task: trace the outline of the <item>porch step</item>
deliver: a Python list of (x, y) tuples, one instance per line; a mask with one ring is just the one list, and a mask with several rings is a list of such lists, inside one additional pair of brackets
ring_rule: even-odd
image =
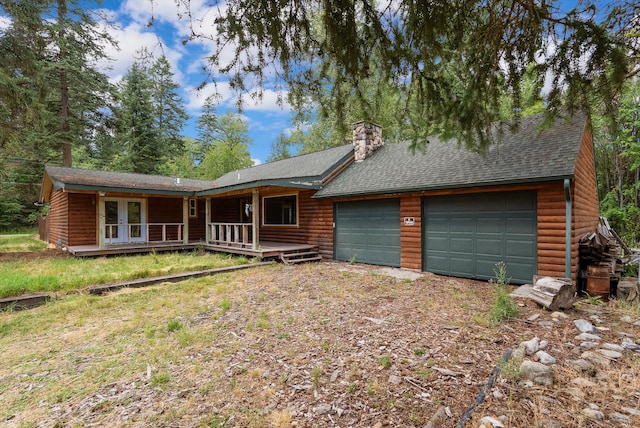
[(305, 251), (283, 253), (279, 256), (283, 263), (288, 264), (294, 264), (298, 263), (319, 261), (323, 259), (316, 248)]

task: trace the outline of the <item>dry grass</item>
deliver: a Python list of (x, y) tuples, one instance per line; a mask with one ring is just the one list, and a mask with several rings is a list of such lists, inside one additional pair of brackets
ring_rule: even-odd
[(41, 250), (47, 248), (47, 244), (44, 242), (39, 240), (36, 235), (24, 234), (16, 234), (14, 235), (0, 235), (0, 252), (28, 252)]
[[(338, 426), (369, 427), (378, 424), (397, 427), (424, 426), (442, 404), (449, 407), (453, 415), (444, 426), (453, 426), (472, 402), (506, 348), (538, 334), (554, 344), (553, 352), (571, 353), (567, 344), (573, 339), (570, 320), (550, 331), (517, 320), (507, 326), (478, 321), (487, 319), (493, 289), (486, 283), (427, 275), (413, 284), (376, 273), (375, 269), (339, 263), (320, 263), (292, 267), (277, 265), (144, 289), (128, 290), (101, 297), (73, 295), (31, 311), (0, 314), (0, 422), (7, 426), (84, 426), (289, 427)], [(566, 421), (573, 415), (577, 421), (563, 426), (600, 426), (581, 422), (580, 405), (566, 394), (564, 383), (551, 388), (521, 388), (515, 379), (502, 378), (496, 385), (507, 397), (500, 401), (490, 396), (478, 410), (478, 415), (506, 415), (511, 427), (532, 426), (549, 410)], [(638, 359), (628, 355), (608, 373), (608, 383), (587, 399), (615, 408), (636, 406)], [(521, 309), (525, 318), (533, 314), (550, 315), (529, 302)], [(574, 374), (559, 364), (556, 377), (569, 380)], [(439, 368), (458, 372), (457, 376), (442, 375)], [(613, 329), (617, 315), (613, 315), (605, 321)], [(611, 401), (613, 392), (623, 398)]]

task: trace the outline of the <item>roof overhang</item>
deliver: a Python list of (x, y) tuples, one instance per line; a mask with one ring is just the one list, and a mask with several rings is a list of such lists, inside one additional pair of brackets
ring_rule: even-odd
[(282, 179), (260, 180), (244, 183), (205, 190), (196, 192), (196, 196), (213, 196), (231, 192), (234, 192), (268, 186), (317, 190), (321, 189), (321, 183), (322, 177), (315, 176), (313, 177), (302, 177), (291, 179)]
[(465, 189), (489, 187), (515, 185), (538, 184), (552, 182), (561, 182), (566, 179), (573, 179), (573, 174), (560, 176), (520, 179), (514, 179), (501, 181), (485, 182), (463, 183), (453, 183), (444, 185), (432, 186), (425, 186), (405, 187), (401, 189), (383, 189), (373, 192), (366, 192), (368, 191), (324, 195), (316, 193), (311, 197), (314, 199), (325, 199), (370, 196), (379, 196), (391, 194), (400, 194), (424, 192), (440, 191), (460, 189)]

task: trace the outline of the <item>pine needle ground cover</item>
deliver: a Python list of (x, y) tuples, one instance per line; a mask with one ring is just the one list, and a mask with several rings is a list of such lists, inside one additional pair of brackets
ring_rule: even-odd
[[(127, 289), (102, 296), (74, 294), (29, 311), (0, 313), (0, 424), (12, 427), (49, 426), (311, 427), (350, 426), (424, 427), (443, 408), (443, 426), (454, 426), (473, 402), (507, 349), (534, 337), (549, 341), (548, 352), (557, 358), (554, 386), (528, 386), (507, 369), (500, 375), (484, 402), (478, 406), (468, 426), (479, 426), (481, 416), (502, 417), (505, 427), (558, 426), (575, 427), (638, 426), (640, 419), (624, 409), (637, 409), (640, 356), (627, 350), (621, 359), (599, 369), (603, 375), (592, 380), (598, 387), (576, 385), (573, 380), (580, 375), (565, 363), (576, 358), (574, 318), (587, 318), (597, 310), (603, 341), (619, 341), (621, 331), (637, 337), (638, 327), (622, 321), (624, 314), (636, 321), (640, 315), (638, 307), (622, 307), (613, 302), (595, 307), (585, 304), (566, 312), (567, 317), (552, 321), (552, 314), (529, 301), (518, 300), (521, 316), (501, 323), (492, 322), (490, 308), (494, 298), (494, 284), (427, 274), (415, 281), (392, 278), (373, 267), (334, 262), (289, 266), (277, 264), (141, 289)], [(611, 424), (611, 419), (593, 423), (582, 411), (589, 403), (600, 406), (605, 414), (622, 413), (630, 417), (630, 425)], [(558, 425), (543, 424), (551, 417)]]

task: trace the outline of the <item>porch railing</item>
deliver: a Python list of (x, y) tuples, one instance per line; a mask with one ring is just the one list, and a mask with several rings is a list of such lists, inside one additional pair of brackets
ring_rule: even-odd
[(222, 223), (214, 222), (207, 225), (210, 229), (210, 243), (220, 245), (233, 245), (246, 246), (252, 244), (252, 223)]
[[(125, 225), (113, 224), (105, 224), (106, 231), (105, 242), (108, 244), (118, 243), (147, 242), (182, 242), (183, 238), (184, 223), (130, 223)], [(126, 227), (126, 234), (123, 239), (119, 235), (119, 227)], [(141, 233), (143, 229), (145, 233)]]

